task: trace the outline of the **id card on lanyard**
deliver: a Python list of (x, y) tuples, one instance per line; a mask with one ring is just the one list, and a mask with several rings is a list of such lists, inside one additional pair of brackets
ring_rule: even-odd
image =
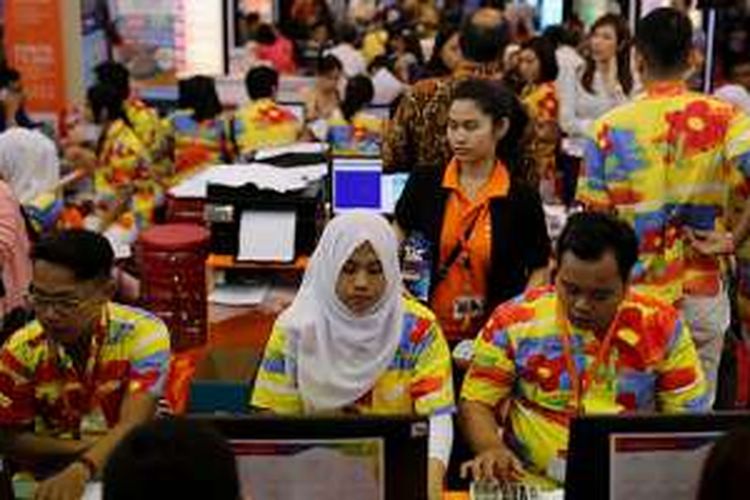
[[(75, 408), (70, 400), (70, 395), (63, 389), (60, 397), (63, 404), (65, 424), (72, 425), (73, 439), (80, 439), (82, 432), (92, 430), (100, 425), (103, 416), (96, 400), (96, 382), (99, 369), (99, 360), (105, 339), (105, 335), (109, 322), (108, 315), (105, 309), (104, 316), (97, 326), (91, 340), (91, 345), (83, 374), (79, 373), (74, 366), (72, 369), (76, 374), (77, 381), (81, 387), (80, 408)], [(49, 342), (53, 358), (53, 363), (62, 379), (66, 378), (63, 374), (71, 369), (63, 363), (61, 353), (64, 352), (64, 347), (54, 342)]]
[[(563, 309), (561, 302), (557, 300), (556, 322), (560, 332), (566, 370), (569, 376), (572, 395), (568, 410), (568, 414), (570, 418), (583, 415), (600, 413), (611, 407), (606, 403), (616, 398), (613, 374), (609, 373), (603, 376), (604, 371), (611, 372), (610, 355), (612, 341), (617, 331), (619, 312), (615, 317), (601, 342), (593, 362), (588, 368), (584, 365), (579, 376), (575, 361), (571, 329), (569, 321)], [(567, 450), (559, 450), (547, 465), (547, 475), (564, 484), (565, 475)]]
[(458, 245), (460, 252), (456, 259), (461, 271), (464, 275), (463, 280), (463, 289), (460, 295), (456, 296), (453, 301), (453, 319), (462, 323), (464, 330), (468, 329), (472, 322), (477, 320), (483, 317), (485, 312), (485, 297), (475, 291), (473, 285), (473, 275), (470, 242), (476, 231), (482, 229), (477, 227), (485, 212), (489, 210), (489, 206), (484, 206), (478, 209), (478, 212), (470, 225), (471, 230), (462, 235)]

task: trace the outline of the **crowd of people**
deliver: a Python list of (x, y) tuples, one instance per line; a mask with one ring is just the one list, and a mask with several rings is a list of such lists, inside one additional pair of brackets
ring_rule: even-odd
[[(180, 421), (152, 422), (169, 376), (169, 333), (161, 321), (146, 311), (112, 301), (119, 294), (112, 248), (100, 233), (115, 224), (136, 233), (159, 222), (166, 190), (209, 165), (248, 160), (258, 149), (310, 140), (330, 143), (333, 153), (381, 156), (385, 170), (410, 173), (392, 221), (366, 212), (338, 215), (327, 222), (294, 300), (277, 320), (267, 342), (248, 409), (284, 415), (331, 414), (421, 415), (430, 419), (428, 498), (439, 499), (446, 486), (461, 488), (465, 478), (517, 481), (547, 489), (561, 488), (571, 419), (586, 414), (642, 412), (701, 413), (713, 408), (723, 341), (731, 319), (730, 277), (736, 284), (739, 318), (750, 331), (750, 138), (748, 45), (722, 67), (727, 80), (712, 97), (688, 88), (698, 64), (695, 27), (681, 9), (659, 7), (640, 20), (633, 34), (620, 15), (604, 14), (584, 37), (572, 22), (536, 33), (524, 12), (485, 6), (464, 14), (462, 2), (452, 2), (440, 14), (430, 1), (409, 1), (379, 10), (376, 2), (350, 1), (344, 25), (334, 27), (326, 1), (294, 1), (291, 28), (285, 31), (249, 14), (244, 27), (250, 64), (244, 79), (248, 102), (230, 110), (219, 100), (214, 79), (199, 75), (179, 82), (177, 109), (163, 117), (135, 96), (126, 67), (111, 61), (100, 65), (83, 107), (67, 124), (58, 145), (46, 137), (24, 111), (20, 74), (0, 71), (3, 106), (0, 139), (0, 249), (4, 345), (0, 351), (0, 450), (41, 479), (35, 499), (78, 499), (86, 482), (104, 473), (105, 498), (130, 498), (174, 486), (166, 476), (198, 470), (180, 458), (203, 446), (219, 476), (232, 457), (216, 435)], [(401, 268), (405, 242), (416, 239), (426, 248), (426, 296), (407, 292)], [(281, 77), (304, 72), (314, 76), (299, 117), (277, 100)], [(708, 499), (735, 460), (731, 446), (720, 444), (707, 464), (700, 497)], [(64, 199), (49, 194), (71, 168), (91, 174), (94, 182)], [(132, 478), (153, 473), (132, 459), (139, 456), (165, 474), (155, 491)], [(544, 211), (562, 205), (569, 214), (561, 234), (552, 234)], [(226, 499), (238, 497), (236, 473), (225, 470)], [(391, 106), (388, 120), (366, 109), (374, 102)]]

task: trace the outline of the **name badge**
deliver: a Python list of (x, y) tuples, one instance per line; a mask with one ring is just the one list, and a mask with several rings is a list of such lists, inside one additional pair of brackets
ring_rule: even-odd
[(473, 296), (458, 296), (453, 303), (453, 318), (459, 321), (481, 317), (483, 316), (485, 308), (485, 301), (483, 297)]

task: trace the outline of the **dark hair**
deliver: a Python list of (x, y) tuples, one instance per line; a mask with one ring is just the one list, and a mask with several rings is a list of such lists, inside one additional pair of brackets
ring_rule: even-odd
[(678, 10), (671, 8), (659, 8), (652, 11), (638, 22), (636, 29), (636, 48), (644, 59), (648, 69), (658, 75), (672, 75), (681, 72), (687, 67), (692, 46), (693, 27), (689, 18)]
[(6, 88), (12, 83), (20, 80), (21, 76), (19, 71), (11, 67), (4, 67), (0, 69), (0, 89)]
[(443, 48), (450, 39), (459, 32), (459, 27), (451, 23), (443, 23), (435, 37), (435, 41), (433, 51), (430, 59), (427, 64), (427, 72), (430, 77), (436, 77), (447, 76), (452, 72), (444, 63), (441, 53)]
[(399, 28), (401, 29), (392, 30), (389, 34), (389, 41), (391, 40), (402, 39), (405, 44), (407, 52), (412, 54), (417, 60), (417, 64), (421, 66), (424, 64), (424, 56), (422, 48), (416, 33), (410, 28)]
[(341, 42), (350, 44), (355, 45), (358, 39), (358, 33), (356, 28), (350, 24), (346, 23), (340, 25), (337, 30), (338, 34), (338, 38)]
[(714, 445), (704, 463), (696, 500), (743, 500), (747, 498), (746, 478), (750, 477), (750, 457), (747, 452), (750, 447), (750, 427), (739, 427), (722, 436)]
[(331, 54), (319, 56), (316, 67), (316, 75), (325, 75), (331, 73), (335, 71), (343, 71), (343, 66), (340, 60)]
[(222, 107), (215, 86), (215, 80), (211, 77), (199, 75), (178, 82), (178, 88), (179, 92), (178, 105), (179, 109), (188, 109), (193, 111), (193, 119), (198, 122), (215, 118), (221, 113)]
[(506, 118), (510, 121), (507, 133), (498, 143), (496, 149), (496, 156), (507, 165), (511, 174), (518, 179), (525, 179), (526, 173), (524, 138), (526, 129), (529, 123), (529, 118), (522, 104), (512, 91), (497, 82), (485, 79), (470, 78), (460, 81), (453, 90), (452, 102), (459, 100), (469, 100), (475, 103), (482, 112), (492, 118), (494, 123)]
[(341, 108), (342, 113), (346, 121), (350, 121), (355, 114), (370, 103), (374, 96), (374, 87), (372, 82), (369, 77), (362, 75), (357, 75), (348, 80), (345, 90), (345, 96)]
[(539, 81), (534, 83), (544, 83), (554, 81), (557, 77), (559, 70), (554, 48), (551, 43), (541, 37), (535, 37), (521, 44), (521, 50), (531, 50), (535, 55), (539, 62), (540, 70)]
[(121, 95), (122, 100), (126, 100), (130, 94), (130, 74), (128, 69), (123, 64), (111, 61), (107, 61), (97, 65), (94, 69), (95, 76), (98, 83), (107, 84), (118, 90)]
[(273, 68), (266, 66), (259, 66), (249, 70), (246, 75), (245, 80), (246, 91), (250, 99), (254, 100), (273, 97), (275, 91), (278, 86), (279, 80), (278, 72)]
[(627, 281), (631, 271), (638, 258), (638, 241), (635, 233), (628, 223), (612, 215), (596, 212), (580, 212), (570, 216), (557, 242), (556, 251), (556, 259), (560, 264), (565, 253), (571, 251), (577, 258), (587, 261), (594, 261), (600, 259), (607, 251), (611, 251), (616, 259), (620, 276), (623, 281)]
[(500, 61), (501, 57), (510, 40), (510, 31), (507, 22), (500, 22), (494, 25), (482, 24), (475, 21), (476, 14), (469, 17), (463, 24), (461, 28), (459, 42), (463, 57), (468, 60), (478, 63), (491, 63)]
[(81, 229), (70, 229), (46, 234), (42, 236), (32, 249), (31, 256), (32, 261), (40, 260), (64, 267), (72, 271), (77, 280), (84, 281), (109, 278), (113, 267), (114, 255), (111, 245), (105, 237), (97, 233)]
[(128, 126), (132, 126), (126, 114), (124, 107), (124, 98), (121, 90), (109, 84), (103, 83), (97, 83), (88, 88), (87, 94), (87, 100), (90, 106), (94, 116), (95, 123), (101, 123), (103, 119), (103, 114), (106, 110), (108, 120), (122, 119)]
[(271, 45), (275, 43), (277, 39), (277, 36), (272, 26), (266, 23), (262, 23), (257, 29), (255, 39), (259, 44), (266, 45)]
[(224, 438), (205, 423), (183, 419), (171, 418), (153, 421), (132, 430), (116, 448), (107, 462), (103, 474), (103, 500), (153, 500), (165, 498), (236, 500), (241, 496), (235, 457), (231, 448)]
[[(614, 14), (606, 14), (596, 20), (589, 33), (592, 34), (601, 27), (609, 26), (614, 29), (617, 41), (616, 58), (618, 80), (625, 94), (630, 94), (633, 88), (634, 84), (633, 76), (631, 68), (631, 56), (630, 52), (631, 44), (631, 39), (630, 30), (626, 20), (621, 16)], [(585, 58), (585, 67), (581, 79), (581, 83), (584, 89), (590, 93), (594, 93), (593, 84), (594, 76), (596, 69), (596, 63), (590, 55)]]
[(737, 54), (730, 57), (725, 58), (724, 66), (726, 75), (731, 79), (735, 77), (735, 72), (738, 66), (750, 65), (750, 52), (743, 52)]
[(543, 32), (542, 37), (549, 41), (553, 46), (556, 49), (562, 46), (567, 46), (576, 47), (579, 43), (578, 37), (572, 31), (561, 25), (550, 25)]
[(255, 24), (260, 22), (261, 20), (260, 14), (256, 11), (251, 11), (246, 14), (244, 18), (245, 23), (250, 24)]

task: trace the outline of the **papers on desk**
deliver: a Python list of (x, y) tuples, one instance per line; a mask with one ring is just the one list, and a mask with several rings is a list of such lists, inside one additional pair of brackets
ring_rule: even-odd
[(324, 164), (296, 167), (283, 168), (257, 163), (250, 164), (218, 165), (210, 168), (188, 179), (169, 190), (170, 195), (176, 198), (189, 198), (206, 199), (208, 184), (214, 184), (232, 187), (240, 187), (250, 183), (261, 189), (267, 189), (283, 193), (303, 189), (311, 183), (324, 178), (328, 172), (328, 167)]
[(103, 235), (110, 243), (113, 250), (115, 259), (129, 259), (132, 255), (132, 246), (136, 241), (138, 234), (137, 230), (134, 225), (131, 229), (127, 229), (120, 225), (115, 223), (106, 230)]
[(103, 487), (102, 483), (88, 483), (81, 500), (101, 500), (103, 497)]
[(322, 154), (327, 151), (328, 145), (323, 142), (300, 142), (285, 146), (260, 149), (255, 154), (255, 161), (261, 161), (287, 154)]
[(233, 285), (221, 285), (214, 289), (209, 296), (209, 302), (213, 304), (228, 306), (248, 306), (261, 304), (267, 297), (270, 287), (269, 283), (263, 282), (262, 283)]
[(296, 214), (295, 210), (287, 211), (263, 211), (247, 210), (242, 213), (239, 231), (239, 248), (237, 260), (244, 261), (279, 262), (290, 262), (294, 260), (295, 252)]

